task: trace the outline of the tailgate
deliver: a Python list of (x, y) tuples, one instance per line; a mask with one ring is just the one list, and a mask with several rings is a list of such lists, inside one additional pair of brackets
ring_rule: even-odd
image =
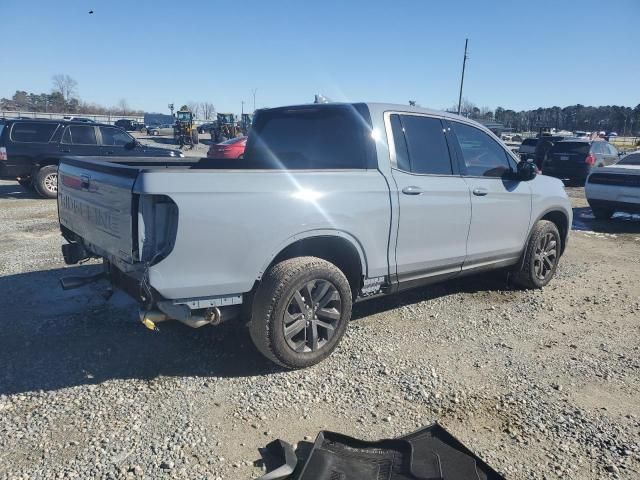
[(93, 246), (128, 263), (133, 263), (137, 246), (133, 232), (135, 212), (134, 197), (132, 190), (138, 174), (138, 169), (130, 167), (88, 160), (66, 159), (60, 163), (58, 182), (58, 211), (60, 224), (82, 238), (89, 249)]

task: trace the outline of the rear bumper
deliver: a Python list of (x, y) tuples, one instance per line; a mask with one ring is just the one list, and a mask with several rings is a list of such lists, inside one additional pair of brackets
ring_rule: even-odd
[(0, 161), (0, 179), (5, 180), (15, 180), (20, 177), (28, 177), (31, 173), (31, 169), (22, 164), (9, 164), (4, 161)]
[(581, 179), (586, 179), (591, 172), (592, 167), (586, 164), (570, 165), (559, 165), (556, 163), (551, 164), (543, 164), (542, 170), (544, 175), (546, 175), (558, 178)]
[(640, 203), (635, 203), (619, 201), (606, 200), (588, 199), (588, 202), (591, 208), (608, 210), (625, 212), (630, 213), (640, 213)]

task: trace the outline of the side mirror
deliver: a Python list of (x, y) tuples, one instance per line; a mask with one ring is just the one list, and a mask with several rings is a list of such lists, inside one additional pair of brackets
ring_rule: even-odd
[(134, 139), (128, 143), (124, 145), (124, 148), (128, 150), (134, 149), (137, 144), (136, 140)]
[(528, 181), (532, 180), (536, 177), (537, 173), (537, 168), (535, 164), (531, 159), (526, 161), (520, 161), (517, 165), (517, 170), (515, 176), (518, 180), (523, 181)]

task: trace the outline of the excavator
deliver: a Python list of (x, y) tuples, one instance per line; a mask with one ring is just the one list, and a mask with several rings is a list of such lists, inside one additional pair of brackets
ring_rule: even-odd
[(188, 144), (192, 150), (194, 145), (198, 144), (199, 140), (197, 128), (194, 122), (194, 116), (190, 109), (184, 104), (176, 113), (176, 122), (174, 126), (174, 138), (181, 148)]

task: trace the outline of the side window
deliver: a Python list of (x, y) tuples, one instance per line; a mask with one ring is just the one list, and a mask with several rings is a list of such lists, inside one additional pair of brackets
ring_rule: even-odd
[(70, 129), (71, 128), (67, 127), (64, 132), (62, 137), (61, 142), (65, 144), (72, 144), (71, 139)]
[(404, 171), (410, 171), (411, 168), (409, 160), (408, 151), (403, 128), (399, 115), (393, 114), (390, 118), (391, 125), (394, 142), (396, 157), (397, 168)]
[(602, 154), (606, 153), (603, 147), (604, 147), (604, 143), (600, 141), (597, 141), (592, 143), (591, 152), (597, 154)]
[(119, 146), (121, 147), (131, 142), (134, 139), (130, 135), (119, 129), (111, 127), (99, 127), (102, 138), (102, 145), (109, 146)]
[(618, 155), (618, 151), (617, 150), (614, 146), (610, 144), (606, 144), (606, 146), (608, 149), (610, 155)]
[(97, 145), (97, 141), (94, 126), (70, 126), (69, 130), (71, 138), (73, 144), (78, 145)]
[(468, 125), (453, 121), (452, 124), (459, 143), (466, 168), (467, 175), (474, 176), (500, 177), (510, 170), (507, 154), (501, 145), (484, 132), (479, 129)]
[(24, 122), (17, 122), (13, 124), (11, 132), (11, 138), (14, 142), (25, 143), (48, 143), (50, 140), (58, 125), (57, 123)]
[(397, 168), (404, 171), (420, 174), (452, 175), (451, 161), (447, 144), (443, 131), (443, 125), (439, 119), (416, 115), (401, 115), (393, 114), (390, 119), (396, 153)]

